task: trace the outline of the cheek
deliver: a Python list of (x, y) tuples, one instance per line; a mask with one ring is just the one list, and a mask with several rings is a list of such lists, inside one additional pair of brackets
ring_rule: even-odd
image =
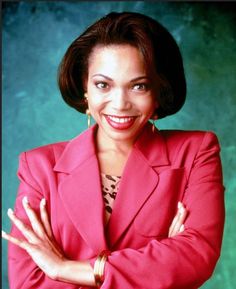
[(105, 105), (105, 103), (102, 97), (97, 96), (93, 97), (95, 96), (91, 97), (90, 96), (88, 100), (90, 112), (93, 113), (99, 112)]
[(140, 99), (137, 103), (136, 105), (139, 107), (140, 111), (141, 111), (146, 114), (148, 115), (153, 113), (153, 112), (155, 108), (155, 101), (151, 98), (148, 98), (144, 99)]
[(99, 94), (99, 93), (95, 87), (93, 85), (89, 84), (88, 87), (88, 100), (90, 109), (91, 109), (97, 110), (98, 109), (104, 105), (105, 101), (104, 95)]

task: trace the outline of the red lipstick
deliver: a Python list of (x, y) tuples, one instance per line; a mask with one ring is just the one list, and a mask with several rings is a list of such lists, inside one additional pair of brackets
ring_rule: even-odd
[(105, 117), (108, 123), (112, 128), (120, 130), (124, 130), (128, 129), (132, 126), (135, 121), (136, 117), (132, 116), (122, 116), (105, 115)]

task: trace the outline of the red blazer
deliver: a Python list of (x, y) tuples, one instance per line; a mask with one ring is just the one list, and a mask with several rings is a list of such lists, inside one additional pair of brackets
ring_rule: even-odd
[[(92, 265), (96, 256), (105, 248), (112, 251), (105, 268), (105, 280), (101, 289), (163, 289), (170, 288), (193, 289), (201, 285), (211, 276), (220, 254), (224, 221), (224, 206), (221, 164), (219, 154), (220, 148), (216, 137), (212, 132), (162, 131), (152, 132), (149, 123), (136, 141), (125, 167), (111, 217), (108, 226), (104, 229), (104, 205), (102, 196), (99, 167), (95, 149), (94, 138), (95, 126), (68, 142), (58, 143), (45, 146), (21, 154), (18, 174), (21, 181), (15, 207), (16, 215), (27, 220), (21, 204), (22, 197), (26, 195), (34, 208), (38, 210), (40, 199), (46, 197), (54, 236), (68, 258), (74, 260), (90, 260)], [(11, 289), (26, 289), (83, 288), (75, 285), (51, 280), (36, 266), (26, 252), (14, 245), (9, 244), (9, 276)], [(185, 225), (185, 231), (176, 237), (168, 238), (168, 230), (176, 211), (178, 201), (182, 201), (189, 212)], [(13, 225), (12, 231), (13, 235), (22, 236)]]

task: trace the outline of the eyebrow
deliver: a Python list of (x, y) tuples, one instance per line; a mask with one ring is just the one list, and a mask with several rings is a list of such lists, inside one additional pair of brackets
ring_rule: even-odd
[[(135, 82), (139, 80), (144, 79), (150, 80), (150, 78), (148, 76), (144, 75), (137, 77), (131, 80), (130, 82)], [(113, 79), (103, 74), (98, 73), (100, 74), (95, 74), (91, 77), (94, 77), (99, 76), (104, 78), (110, 81), (114, 81)]]

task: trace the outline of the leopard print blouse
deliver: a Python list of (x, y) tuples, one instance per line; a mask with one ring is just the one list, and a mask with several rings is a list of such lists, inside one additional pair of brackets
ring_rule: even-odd
[(121, 177), (119, 176), (115, 176), (107, 175), (102, 173), (101, 175), (102, 185), (102, 192), (104, 201), (105, 209), (105, 216), (106, 224), (107, 224), (110, 218), (112, 211), (113, 206), (119, 187), (119, 185)]

